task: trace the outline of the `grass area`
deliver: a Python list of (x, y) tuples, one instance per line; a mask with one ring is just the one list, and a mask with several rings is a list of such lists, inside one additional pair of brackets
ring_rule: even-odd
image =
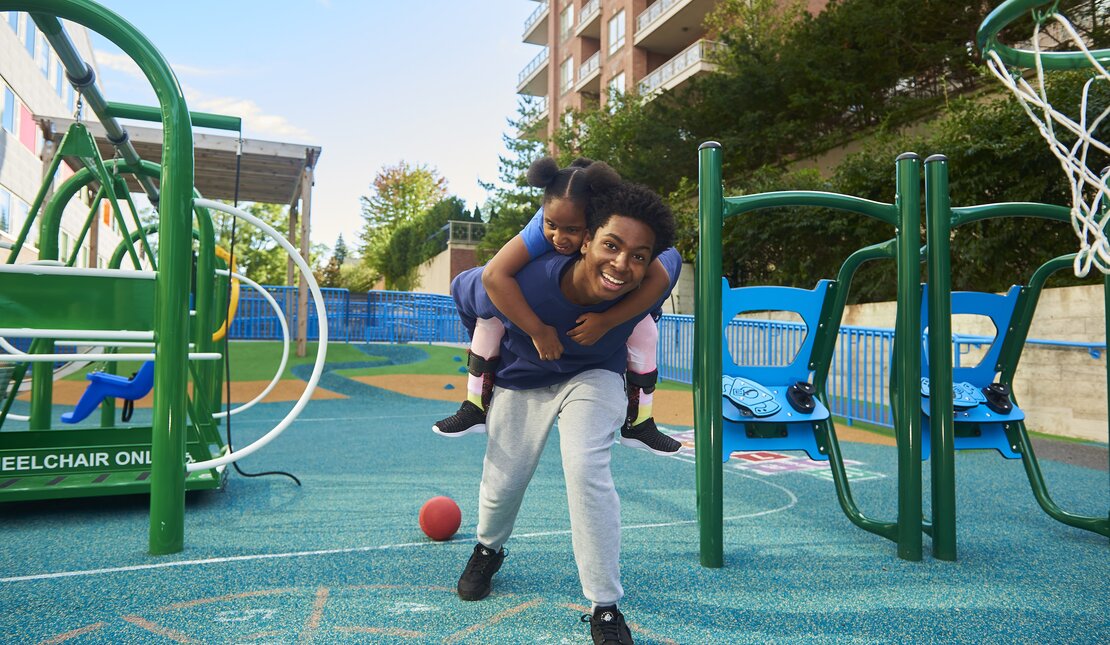
[[(339, 370), (335, 373), (346, 377), (397, 374), (437, 375), (461, 375), (460, 368), (465, 368), (467, 350), (462, 347), (456, 347), (426, 344), (409, 344), (408, 347), (417, 347), (428, 355), (427, 359), (420, 362), (401, 365), (386, 365), (379, 367), (371, 367)], [(374, 346), (370, 346), (371, 354)]]
[[(279, 365), (281, 356), (281, 343), (277, 341), (232, 341), (229, 346), (230, 355), (231, 377), (233, 381), (270, 380)], [(360, 351), (356, 345), (341, 343), (329, 343), (327, 362), (369, 361), (374, 359)], [(311, 365), (315, 360), (318, 343), (308, 342), (306, 356), (302, 358), (295, 357), (295, 347), (291, 347), (289, 359), (282, 379), (293, 379), (290, 368), (296, 365), (307, 364)], [(138, 370), (142, 363), (125, 361), (118, 364), (118, 373), (124, 375), (132, 374)], [(85, 380), (85, 373), (93, 369), (103, 369), (103, 364), (97, 363), (68, 376), (65, 380)], [(124, 353), (141, 353), (149, 350), (128, 348)]]

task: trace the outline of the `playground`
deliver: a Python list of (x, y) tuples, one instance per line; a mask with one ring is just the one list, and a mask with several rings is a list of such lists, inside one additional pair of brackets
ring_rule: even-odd
[[(582, 600), (574, 571), (560, 464), (552, 444), (542, 460), (491, 598), (466, 604), (454, 595), (454, 584), (472, 548), (484, 437), (445, 439), (427, 429), (457, 403), (412, 396), (360, 382), (391, 377), (393, 366), (373, 368), (385, 373), (346, 378), (326, 371), (320, 386), (347, 398), (314, 400), (292, 431), (241, 465), (246, 471), (287, 470), (301, 479), (228, 477), (225, 490), (190, 492), (187, 502), (187, 547), (175, 555), (153, 559), (146, 553), (147, 496), (131, 496), (5, 504), (7, 539), (0, 576), (6, 608), (0, 633), (7, 642), (562, 642), (581, 631)], [(613, 469), (622, 498), (622, 565), (628, 596), (623, 604), (638, 643), (768, 642), (1104, 642), (1110, 629), (1104, 603), (1110, 593), (1105, 538), (1059, 524), (1038, 510), (1019, 465), (983, 452), (960, 455), (960, 561), (897, 559), (893, 545), (854, 528), (837, 507), (829, 468), (798, 453), (754, 452), (724, 468), (724, 567), (712, 570), (699, 565), (692, 426), (665, 423), (685, 444), (673, 459), (615, 446)], [(1097, 511), (1104, 503), (1106, 477), (1105, 446), (1038, 438), (1045, 475), (1067, 505)], [(864, 507), (893, 508), (896, 454), (886, 434), (859, 431), (870, 442), (843, 443), (857, 500)], [(359, 346), (369, 355), (416, 361), (411, 372), (428, 372), (397, 389), (424, 382), (426, 397), (461, 379), (441, 347), (403, 346)], [(436, 495), (450, 495), (463, 509), (463, 525), (454, 540), (437, 544), (422, 534), (416, 520), (421, 503)], [(251, 441), (283, 415), (289, 404), (275, 401), (236, 417), (235, 442)]]
[[(460, 601), (454, 586), (473, 547), (486, 435), (440, 437), (429, 428), (456, 408), (466, 389), (467, 352), (445, 296), (368, 300), (361, 323), (336, 325), (304, 254), (271, 226), (239, 208), (199, 194), (192, 126), (238, 131), (236, 157), (244, 146), (239, 118), (189, 111), (171, 68), (139, 31), (91, 0), (39, 0), (34, 14), (116, 151), (107, 161), (96, 133), (78, 119), (67, 127), (45, 176), (53, 178), (64, 156), (83, 166), (53, 189), (45, 181), (0, 272), (0, 502), (7, 544), (0, 562), (0, 641), (18, 643), (111, 642), (577, 642), (587, 612), (575, 566), (562, 465), (556, 445), (548, 445), (527, 493), (491, 596), (480, 602)], [(813, 190), (724, 195), (721, 144), (709, 140), (699, 146), (696, 316), (659, 323), (660, 372), (677, 367), (689, 377), (662, 382), (655, 396), (658, 422), (683, 448), (667, 457), (615, 444), (611, 466), (620, 497), (622, 608), (638, 643), (1106, 642), (1110, 639), (1106, 444), (1031, 433), (1012, 385), (1043, 288), (1050, 275), (1067, 268), (1100, 281), (1110, 313), (1110, 244), (1103, 232), (1105, 179), (1095, 181), (1096, 199), (1082, 207), (1035, 203), (950, 204), (947, 158), (905, 152), (892, 161), (890, 202)], [(723, 220), (763, 210), (812, 208), (874, 220), (889, 229), (890, 239), (852, 252), (835, 276), (815, 276), (815, 287), (732, 285), (722, 271)], [(1079, 252), (1048, 259), (1006, 294), (952, 291), (952, 230), (976, 221), (1017, 217), (1072, 224), (1082, 241)], [(853, 424), (841, 411), (860, 402), (859, 390), (839, 389), (838, 360), (858, 363), (862, 345), (843, 341), (841, 323), (857, 269), (881, 262), (897, 286), (896, 321), (887, 352), (869, 357), (884, 375), (872, 394), (889, 422)], [(61, 18), (99, 31), (135, 60), (163, 101), (158, 108), (107, 103), (66, 35)], [(215, 214), (258, 228), (286, 251), (301, 280), (280, 298), (236, 270), (233, 252), (216, 245)], [(82, 240), (103, 206), (124, 233), (109, 267), (87, 268), (58, 250), (63, 208), (82, 191), (93, 197)], [(974, 365), (953, 364), (953, 316), (980, 316), (994, 327)], [(462, 525), (449, 540), (430, 540), (417, 521), (422, 504), (441, 495), (461, 507)], [(119, 118), (162, 123), (161, 164), (142, 159), (120, 126)], [(994, 40), (999, 28), (1035, 2), (1011, 1), (986, 21), (980, 43), (1001, 66), (1009, 49)], [(307, 228), (315, 151), (300, 161), (294, 198)], [(145, 192), (160, 216), (154, 225), (141, 222), (130, 192)], [(240, 330), (263, 321), (279, 342), (246, 341)], [(416, 326), (429, 337), (373, 343), (372, 330), (412, 333)], [(36, 226), (38, 259), (16, 262)], [(792, 326), (750, 317), (767, 311), (797, 316)], [(265, 315), (238, 311), (252, 291)], [(30, 11), (28, 2), (0, 0), (0, 10)], [(1050, 65), (1074, 66), (1094, 56), (1048, 59)]]

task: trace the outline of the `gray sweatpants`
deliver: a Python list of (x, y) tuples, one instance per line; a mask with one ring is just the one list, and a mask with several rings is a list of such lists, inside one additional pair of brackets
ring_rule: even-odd
[(566, 486), (572, 535), (572, 545), (585, 598), (599, 605), (614, 604), (623, 597), (619, 566), (620, 540), (620, 501), (614, 486), (610, 466), (611, 448), (628, 406), (621, 375), (605, 370), (589, 370), (556, 385), (528, 390), (509, 390), (496, 387), (487, 422), (488, 439), (480, 491), (477, 537), (481, 543), (494, 549), (500, 548), (509, 538), (525, 492), (536, 468), (553, 423), (558, 419), (562, 460)]

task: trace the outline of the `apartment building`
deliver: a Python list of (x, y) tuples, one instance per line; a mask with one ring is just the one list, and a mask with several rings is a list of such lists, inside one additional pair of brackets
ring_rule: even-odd
[[(53, 154), (54, 145), (44, 137), (36, 117), (72, 117), (77, 107), (77, 94), (66, 78), (63, 64), (27, 12), (0, 12), (0, 176), (0, 262), (7, 259), (9, 246), (15, 242), (28, 216), (30, 207), (43, 183), (43, 175)], [(105, 208), (95, 219), (98, 230), (80, 240), (91, 200), (86, 189), (82, 194), (84, 204), (76, 199), (66, 207), (61, 229), (59, 257), (66, 260), (76, 253), (76, 267), (104, 267), (121, 239), (114, 220)], [(96, 70), (96, 65), (89, 33), (83, 27), (66, 22), (66, 29), (82, 57)], [(18, 259), (19, 263), (38, 259), (38, 227), (36, 222)], [(58, 185), (75, 172), (67, 163), (62, 163), (54, 180)]]
[[(718, 0), (540, 0), (523, 27), (523, 41), (543, 48), (519, 74), (517, 90), (519, 94), (539, 97), (540, 109), (536, 131), (549, 137), (554, 131), (559, 115), (586, 105), (604, 105), (610, 92), (626, 93), (632, 90), (649, 99), (656, 93), (679, 88), (691, 78), (715, 69), (710, 54), (718, 44), (708, 38), (703, 22)], [(806, 0), (809, 11), (819, 11), (827, 4), (827, 0)]]

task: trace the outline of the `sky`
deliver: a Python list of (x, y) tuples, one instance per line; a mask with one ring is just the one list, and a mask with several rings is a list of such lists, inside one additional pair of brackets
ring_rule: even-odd
[[(403, 161), (433, 167), (446, 179), (448, 192), (465, 200), (471, 209), (487, 197), (477, 182), (497, 180), (498, 156), (506, 153), (502, 136), (513, 132), (508, 120), (517, 114), (517, 75), (541, 49), (521, 41), (525, 20), (539, 4), (525, 0), (199, 0), (178, 3), (129, 0), (99, 0), (142, 31), (162, 53), (176, 72), (191, 110), (241, 116), (246, 138), (320, 146), (312, 204), (312, 242), (332, 247), (340, 233), (354, 250), (362, 224), (359, 196), (371, 194), (371, 181), (381, 168)], [(136, 67), (113, 43), (93, 34), (101, 87), (108, 101), (156, 105), (154, 95)]]

